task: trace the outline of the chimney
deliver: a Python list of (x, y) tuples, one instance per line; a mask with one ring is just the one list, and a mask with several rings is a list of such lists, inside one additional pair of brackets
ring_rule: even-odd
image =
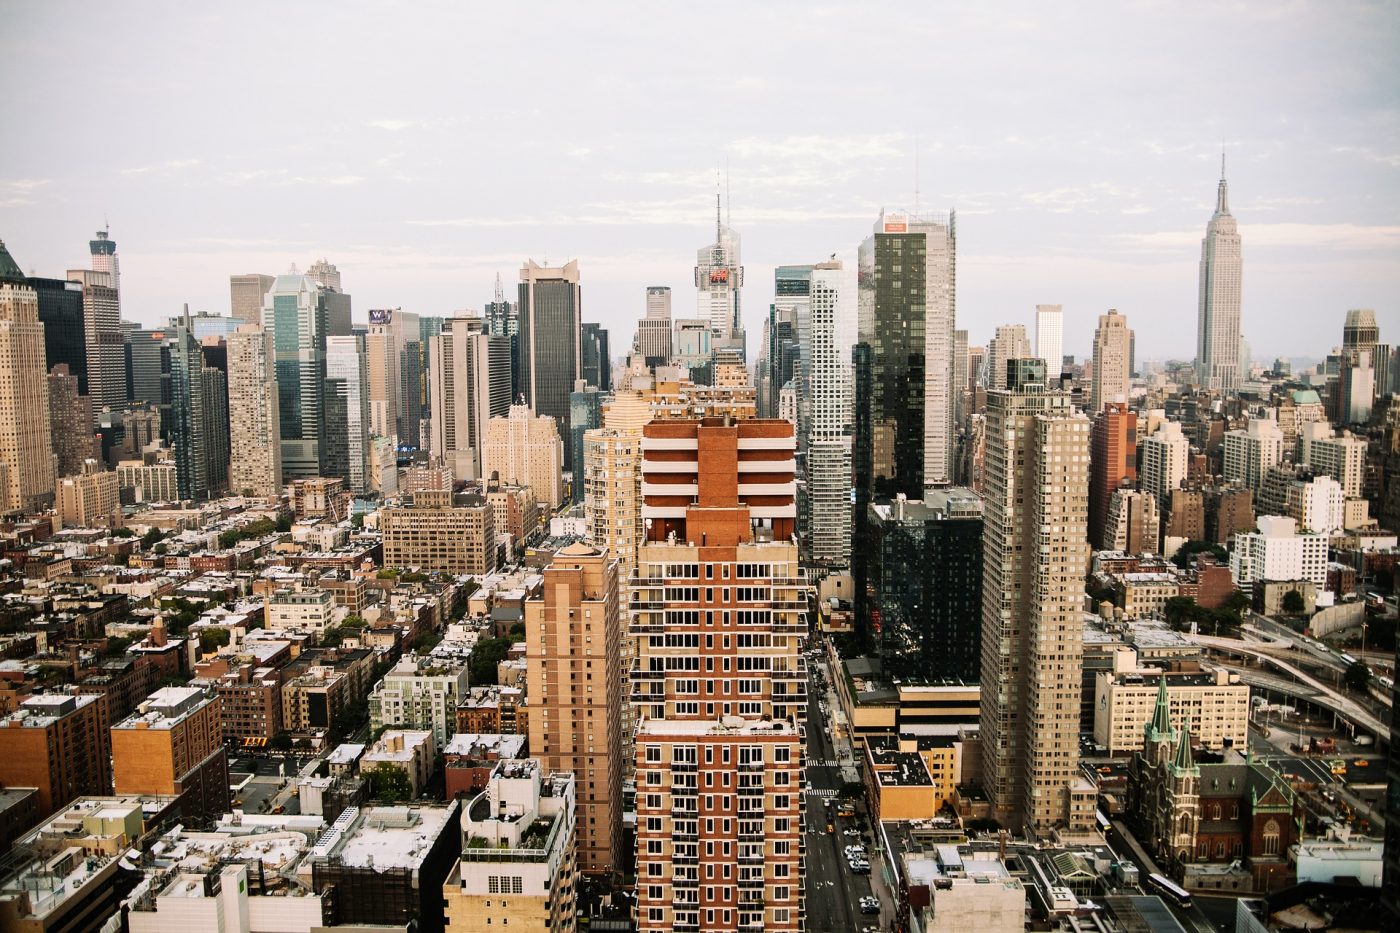
[(153, 646), (162, 647), (167, 644), (167, 638), (165, 625), (162, 617), (158, 615), (153, 622), (149, 637), (150, 642)]

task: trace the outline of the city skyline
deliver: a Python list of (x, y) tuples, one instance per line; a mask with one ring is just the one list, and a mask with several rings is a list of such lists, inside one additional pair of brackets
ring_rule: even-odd
[[(1351, 307), (1375, 307), (1383, 321), (1400, 278), (1395, 94), (1387, 54), (1400, 22), (1392, 9), (1246, 6), (1226, 12), (1146, 11), (1129, 21), (1037, 21), (1032, 10), (993, 21), (975, 12), (901, 21), (900, 30), (942, 45), (959, 36), (980, 55), (881, 56), (881, 69), (864, 69), (866, 45), (887, 32), (878, 13), (826, 75), (790, 76), (793, 52), (754, 41), (781, 21), (810, 46), (840, 34), (842, 20), (827, 9), (734, 10), (740, 41), (724, 52), (658, 51), (671, 19), (664, 13), (599, 34), (583, 21), (585, 41), (555, 50), (559, 63), (535, 77), (510, 68), (510, 94), (488, 63), (515, 53), (511, 42), (485, 43), (475, 96), (465, 103), (435, 69), (359, 77), (333, 61), (322, 74), (293, 63), (273, 82), (255, 64), (305, 28), (344, 42), (343, 62), (361, 60), (358, 11), (334, 19), (300, 13), (255, 56), (194, 43), (185, 64), (222, 77), (183, 88), (158, 79), (149, 43), (184, 45), (203, 28), (239, 30), (267, 8), (172, 16), (144, 35), (142, 12), (88, 11), (93, 27), (57, 52), (85, 66), (53, 69), (29, 144), (0, 153), (0, 221), (23, 269), (56, 278), (83, 258), (82, 243), (109, 218), (123, 254), (123, 314), (148, 326), (191, 308), (224, 313), (229, 274), (280, 273), (323, 256), (338, 264), (359, 308), (396, 307), (435, 317), (485, 306), (497, 271), (507, 276), (528, 257), (553, 265), (578, 258), (589, 299), (583, 316), (629, 336), (650, 285), (670, 285), (687, 309), (693, 250), (712, 229), (716, 174), (729, 195), (726, 218), (745, 241), (745, 331), (756, 336), (770, 299), (772, 267), (837, 257), (853, 265), (856, 244), (881, 209), (957, 210), (960, 223), (959, 317), (973, 345), (984, 344), (996, 323), (1032, 323), (1036, 303), (1065, 305), (1065, 353), (1087, 354), (1096, 316), (1115, 306), (1131, 317), (1153, 356), (1192, 357), (1200, 233), (1213, 205), (1222, 137), (1229, 155), (1232, 204), (1245, 243), (1244, 332), (1258, 359), (1320, 352), (1335, 341), (1327, 320)], [(120, 87), (100, 163), (64, 146), (58, 116), (86, 97), (90, 60), (104, 61)], [(59, 3), (25, 11), (2, 44), (17, 74), (36, 53), (27, 42), (65, 14)], [(1026, 73), (1026, 45), (1058, 40), (1094, 47), (1094, 66)], [(316, 139), (249, 140), (224, 118), (230, 107), (261, 114), (274, 137), (293, 126)], [(811, 98), (834, 102), (815, 133), (770, 118)], [(438, 40), (391, 18), (376, 30), (376, 46), (422, 42), (425, 62)], [(967, 93), (926, 105), (901, 87), (930, 87), (964, 75)], [(1228, 55), (1239, 73), (1228, 95), (1210, 93), (1218, 76), (1194, 64)], [(477, 146), (482, 126), (530, 126), (505, 148)], [(590, 72), (563, 109), (551, 99), (568, 67)], [(727, 120), (696, 104), (718, 89), (742, 104)], [(634, 57), (622, 65), (592, 59), (611, 45), (625, 44)], [(491, 13), (472, 25), (489, 36)], [(1058, 102), (1079, 100), (1070, 116)]]

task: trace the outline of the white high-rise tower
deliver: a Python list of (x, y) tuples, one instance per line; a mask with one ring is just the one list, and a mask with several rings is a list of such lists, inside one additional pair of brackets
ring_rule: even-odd
[(1202, 386), (1225, 391), (1235, 390), (1240, 386), (1241, 302), (1242, 264), (1241, 243), (1236, 221), (1229, 211), (1227, 185), (1222, 154), (1222, 174), (1218, 185), (1217, 204), (1203, 240), (1200, 267), (1197, 367), (1197, 375)]
[(1062, 305), (1041, 304), (1036, 306), (1035, 339), (1035, 356), (1046, 363), (1047, 382), (1057, 385), (1063, 366), (1063, 314)]

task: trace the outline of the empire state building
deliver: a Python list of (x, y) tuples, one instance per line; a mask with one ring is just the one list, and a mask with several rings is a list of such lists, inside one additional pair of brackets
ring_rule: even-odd
[(1203, 387), (1225, 391), (1237, 391), (1241, 382), (1241, 282), (1242, 276), (1241, 243), (1236, 220), (1229, 211), (1227, 182), (1224, 176), (1224, 161), (1222, 155), (1222, 175), (1218, 185), (1217, 205), (1202, 242), (1199, 295), (1197, 367), (1198, 380)]

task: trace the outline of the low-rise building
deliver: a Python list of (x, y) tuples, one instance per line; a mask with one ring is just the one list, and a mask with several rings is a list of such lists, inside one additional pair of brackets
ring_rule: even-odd
[(1113, 755), (1128, 755), (1140, 749), (1143, 725), (1151, 719), (1161, 683), (1165, 683), (1172, 720), (1188, 724), (1192, 735), (1204, 747), (1219, 750), (1230, 746), (1244, 748), (1247, 741), (1250, 687), (1225, 670), (1207, 667), (1193, 661), (1157, 662), (1155, 666), (1139, 666), (1137, 651), (1126, 649), (1114, 653), (1113, 669), (1098, 672), (1095, 685), (1094, 741)]
[(268, 596), (265, 605), (265, 627), (270, 631), (287, 631), (312, 633), (321, 635), (338, 617), (332, 593), (319, 587), (300, 589), (281, 589)]
[(462, 822), (467, 841), (443, 889), (449, 929), (456, 933), (493, 933), (501, 929), (566, 931), (574, 928), (577, 894), (575, 887), (575, 779), (569, 772), (545, 775), (538, 760), (500, 761), (485, 790), (469, 803)]
[(222, 738), (219, 698), (196, 687), (168, 687), (157, 690), (130, 716), (111, 728), (112, 766), (115, 790), (119, 794), (159, 794), (179, 797), (182, 817), (194, 823), (215, 819), (229, 808), (228, 768)]
[(46, 816), (80, 795), (106, 794), (111, 786), (110, 740), (106, 696), (93, 694), (55, 694), (36, 694), (20, 702), (15, 710), (0, 721), (0, 785), (8, 787), (32, 787), (36, 789), (39, 815)]
[(414, 494), (412, 506), (381, 509), (380, 524), (383, 535), (384, 566), (394, 568), (415, 568), (453, 573), (490, 574), (496, 567), (496, 533), (493, 507), (483, 496), (439, 490), (423, 490)]
[(458, 733), (451, 738), (443, 748), (446, 798), (452, 799), (461, 795), (474, 795), (485, 788), (499, 761), (523, 758), (527, 737), (520, 735)]
[(422, 792), (433, 773), (437, 746), (432, 731), (389, 730), (383, 733), (375, 744), (365, 751), (360, 760), (360, 773), (367, 776), (381, 767), (393, 767), (403, 771), (408, 780), (411, 797), (416, 797)]
[(468, 689), (468, 669), (465, 664), (448, 662), (428, 657), (407, 657), (397, 663), (379, 682), (369, 696), (370, 728), (391, 727), (430, 730), (440, 747), (456, 732), (458, 704)]

